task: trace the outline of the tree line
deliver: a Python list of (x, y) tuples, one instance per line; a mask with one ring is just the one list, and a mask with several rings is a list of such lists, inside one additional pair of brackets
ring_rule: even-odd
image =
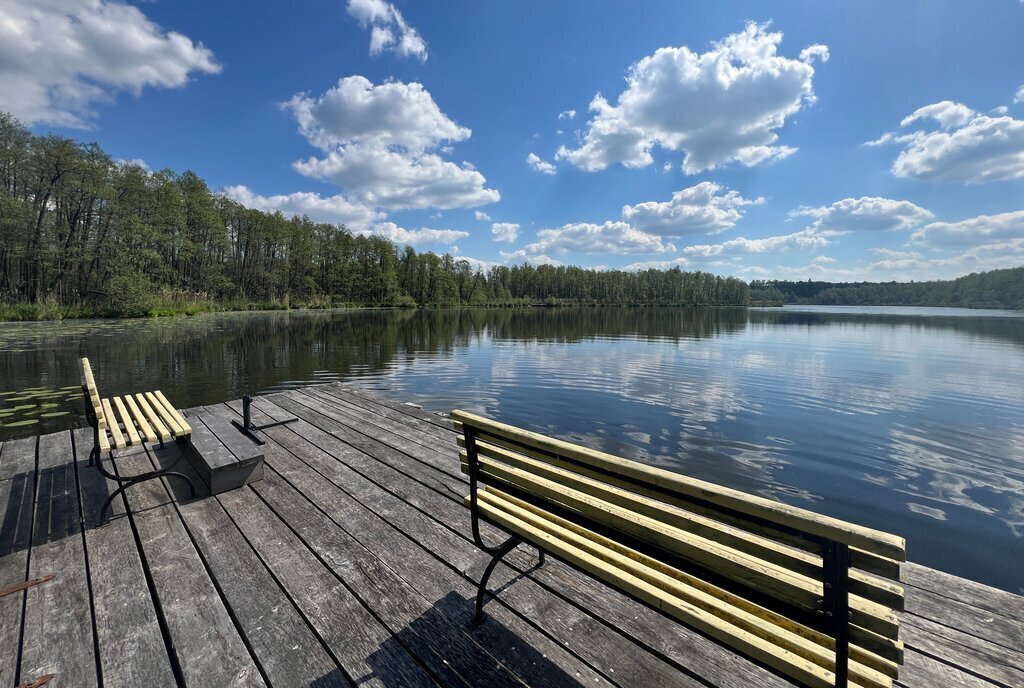
[(302, 306), (437, 306), (551, 304), (656, 305), (745, 305), (750, 291), (742, 280), (680, 270), (631, 272), (590, 270), (577, 267), (541, 265), (499, 266), (477, 271), (465, 259), (397, 246), (382, 237), (361, 235), (338, 225), (251, 209), (214, 192), (195, 172), (149, 171), (135, 164), (117, 162), (97, 145), (54, 135), (36, 136), (12, 116), (0, 112), (0, 314), (8, 318), (66, 317), (73, 315), (139, 315), (198, 311), (214, 308), (253, 308)]
[(343, 226), (250, 209), (215, 192), (194, 172), (149, 171), (137, 165), (117, 162), (97, 145), (52, 135), (36, 136), (10, 115), (0, 112), (0, 319), (31, 319), (99, 315), (121, 316), (199, 312), (203, 310), (343, 306), (432, 307), (532, 305), (676, 305), (693, 306), (804, 303), (836, 305), (907, 305), (1024, 308), (1024, 268), (993, 271), (944, 282), (896, 283), (845, 283), (743, 280), (678, 269), (631, 272), (548, 265), (495, 266), (483, 271), (454, 256), (399, 247), (384, 238), (353, 233)]
[(1024, 309), (1024, 267), (970, 274), (953, 280), (916, 282), (856, 283), (834, 283), (819, 281), (803, 281), (755, 280), (750, 283), (751, 303), (760, 304), (878, 305), (897, 306), (940, 306), (978, 308)]

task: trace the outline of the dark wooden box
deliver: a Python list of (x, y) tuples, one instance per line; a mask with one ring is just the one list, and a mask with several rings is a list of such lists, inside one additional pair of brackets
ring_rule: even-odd
[(191, 443), (185, 452), (190, 464), (212, 494), (218, 494), (264, 478), (264, 456), (260, 447), (242, 433), (227, 420), (216, 415), (204, 413), (188, 418), (192, 428)]

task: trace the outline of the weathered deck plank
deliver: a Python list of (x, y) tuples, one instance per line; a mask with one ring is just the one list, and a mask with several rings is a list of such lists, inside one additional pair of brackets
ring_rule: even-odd
[[(271, 684), (309, 684), (325, 676), (332, 677), (329, 681), (321, 681), (322, 686), (350, 686), (320, 641), (310, 630), (306, 622), (224, 509), (218, 498), (193, 500), (182, 504), (179, 509), (186, 528), (196, 545), (248, 644)], [(178, 481), (167, 481), (179, 501), (188, 497), (187, 492)]]
[(57, 574), (51, 581), (28, 589), (26, 594), (21, 666), (18, 679), (24, 683), (31, 683), (45, 674), (56, 674), (63, 685), (88, 687), (99, 684), (94, 648), (91, 603), (79, 509), (77, 488), (70, 432), (63, 432), (39, 437), (35, 511), (28, 579), (39, 578), (52, 573)]
[(1021, 665), (1020, 654), (950, 627), (912, 615), (905, 615), (902, 620), (902, 635), (905, 643), (912, 649), (954, 664), (969, 672), (1001, 683), (1007, 686), (1024, 686), (1024, 669)]
[(253, 489), (296, 531), (296, 535), (348, 584), (357, 589), (361, 599), (374, 610), (401, 644), (415, 654), (438, 680), (449, 685), (519, 686), (516, 677), (475, 643), (464, 628), (457, 627), (446, 618), (433, 610), (431, 601), (419, 595), (390, 568), (363, 547), (275, 471)]
[[(0, 598), (0, 686), (36, 678), (37, 672), (57, 671), (56, 685), (334, 685), (559, 686), (593, 685), (738, 688), (791, 685), (787, 680), (554, 559), (538, 570), (534, 551), (521, 547), (495, 570), (491, 585), (503, 590), (488, 602), (488, 622), (477, 628), (470, 623), (475, 582), (488, 558), (473, 545), (462, 500), (468, 489), (458, 463), (451, 421), (363, 389), (332, 383), (259, 398), (253, 407), (256, 422), (298, 416), (299, 422), (266, 431), (267, 479), (210, 498), (184, 501), (176, 481), (153, 481), (130, 488), (105, 526), (95, 522), (100, 503), (114, 486), (83, 462), (92, 439), (80, 431), (0, 444), (0, 585), (19, 582), (49, 566), (60, 569), (54, 581)], [(907, 657), (897, 686), (1014, 687), (1024, 684), (1024, 598), (910, 563), (906, 565), (907, 611), (902, 615)], [(151, 449), (115, 462), (131, 474), (153, 466)], [(226, 433), (241, 407), (233, 402), (209, 407)], [(495, 542), (502, 533), (488, 525), (484, 540)]]
[[(404, 507), (418, 514), (403, 501), (386, 492), (307, 439), (306, 427), (280, 428), (267, 431), (276, 443), (269, 448), (272, 465), (364, 546), (393, 569), (426, 599), (434, 601), (439, 613), (452, 619), (458, 627), (468, 628), (472, 617), (472, 598), (476, 589), (452, 564), (465, 559), (470, 547), (452, 547), (453, 534), (432, 521), (421, 519), (411, 528), (405, 528), (388, 518)], [(549, 686), (591, 684), (599, 680), (599, 674), (561, 648), (570, 638), (557, 643), (499, 605), (493, 615), (497, 623), (473, 631), (473, 638), (493, 656), (520, 676), (531, 676)], [(586, 637), (576, 636), (575, 644), (588, 645)], [(486, 561), (486, 555), (473, 551), (477, 561)], [(253, 415), (259, 423), (270, 418)], [(424, 570), (434, 571), (432, 576), (422, 576)], [(437, 529), (444, 531), (437, 538)]]
[(392, 641), (392, 635), (331, 569), (303, 544), (290, 525), (282, 521), (261, 498), (248, 489), (242, 489), (224, 495), (221, 502), (258, 549), (261, 557), (282, 581), (292, 599), (332, 650), (347, 674), (355, 685), (383, 686), (398, 685), (421, 686), (435, 685), (429, 675), (405, 649)]
[[(245, 686), (266, 685), (261, 673), (246, 647), (205, 566), (187, 533), (174, 503), (161, 481), (150, 480), (127, 489), (130, 518), (144, 564), (152, 581), (172, 642), (172, 647), (184, 681), (194, 685)], [(152, 469), (147, 451), (117, 457), (114, 462), (120, 475), (138, 474)]]
[[(359, 415), (378, 415), (406, 426), (418, 433), (449, 441), (453, 430), (453, 425), (451, 421), (406, 404), (399, 408), (369, 399), (365, 399), (361, 396), (347, 391), (339, 384), (317, 386), (317, 391), (330, 396), (343, 408), (355, 410)], [(448, 424), (441, 424), (446, 420)]]
[[(31, 532), (35, 495), (37, 438), (6, 441), (0, 454), (0, 510), (3, 514), (3, 522), (0, 528), (0, 588), (26, 581), (31, 543)], [(15, 686), (22, 629), (22, 618), (25, 592), (21, 591), (0, 597), (0, 686)]]
[(382, 406), (396, 410), (417, 420), (423, 420), (444, 430), (454, 431), (453, 423), (449, 418), (438, 415), (404, 402), (394, 400), (370, 390), (338, 382), (333, 382), (317, 386), (327, 389), (336, 389), (355, 402), (369, 402), (367, 409), (373, 411)]
[[(788, 685), (785, 681), (738, 655), (596, 581), (580, 575), (558, 562), (551, 562), (537, 571), (530, 571), (535, 560), (531, 554), (524, 557), (510, 557), (507, 561), (520, 563), (515, 570), (500, 566), (495, 573), (494, 586), (525, 573), (536, 580), (547, 581), (546, 590), (582, 607), (621, 632), (631, 629), (640, 636), (629, 634), (632, 641), (647, 649), (648, 672), (660, 662), (660, 656), (703, 677), (713, 677), (714, 685), (742, 687), (750, 685), (751, 676), (757, 677), (761, 685)], [(460, 503), (467, 490), (454, 472), (443, 475), (456, 483), (456, 487), (446, 487), (433, 494), (423, 493), (428, 502), (421, 517), (442, 511), (442, 505), (452, 507), (456, 520), (451, 522), (461, 537), (468, 538), (468, 514)], [(346, 441), (368, 449), (371, 462), (393, 460), (395, 451), (364, 436)], [(306, 416), (323, 423), (325, 418), (311, 408), (304, 409), (290, 395), (276, 396), (261, 401), (260, 409), (271, 403), (288, 404), (287, 409), (301, 416)], [(504, 602), (516, 600), (533, 605), (524, 609), (527, 618), (539, 624), (547, 615), (537, 596), (507, 597), (511, 590), (502, 593)], [(470, 563), (470, 578), (477, 578), (488, 557), (476, 557), (475, 565)], [(388, 488), (401, 484), (405, 478), (399, 472), (387, 478)], [(345, 452), (335, 439), (330, 451), (351, 456), (351, 451)], [(363, 467), (366, 475), (377, 473), (382, 468), (371, 464)], [(431, 469), (406, 460), (406, 466), (414, 470)], [(581, 628), (591, 619), (577, 614)], [(492, 542), (502, 535), (492, 529), (489, 533)], [(677, 673), (679, 684), (685, 685), (686, 674)], [(623, 656), (615, 659), (629, 658), (630, 652), (623, 652)], [(659, 656), (649, 654), (649, 649), (655, 649)], [(596, 596), (603, 604), (592, 604)], [(317, 440), (330, 442), (321, 435)], [(620, 641), (621, 648), (630, 645)]]
[(125, 504), (123, 496), (114, 500), (110, 509), (111, 519), (105, 526), (98, 521), (101, 504), (117, 486), (116, 482), (108, 480), (87, 463), (93, 439), (89, 430), (78, 430), (73, 433), (89, 565), (96, 624), (97, 646), (104, 687), (152, 685), (172, 685), (175, 680), (170, 658), (158, 621), (158, 617), (129, 521), (125, 517)]

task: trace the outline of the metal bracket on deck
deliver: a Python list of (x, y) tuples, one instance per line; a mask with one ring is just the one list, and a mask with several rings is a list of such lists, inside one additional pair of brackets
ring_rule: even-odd
[(251, 416), (251, 405), (252, 399), (250, 395), (245, 395), (242, 397), (243, 407), (243, 420), (241, 423), (236, 420), (231, 421), (240, 431), (254, 441), (257, 445), (262, 445), (266, 443), (265, 439), (256, 433), (263, 430), (287, 424), (298, 420), (298, 418), (291, 418), (257, 426), (252, 423)]

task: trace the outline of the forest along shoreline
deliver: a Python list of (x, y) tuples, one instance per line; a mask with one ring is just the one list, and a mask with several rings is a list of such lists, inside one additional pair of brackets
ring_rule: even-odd
[(116, 160), (97, 145), (54, 135), (35, 136), (13, 116), (0, 111), (0, 320), (54, 320), (91, 317), (137, 317), (294, 308), (517, 306), (736, 306), (796, 304), (943, 306), (1024, 309), (1024, 268), (992, 271), (943, 282), (867, 284), (745, 280), (680, 269), (600, 270), (549, 264), (495, 265), (397, 245), (386, 237), (360, 234), (341, 225), (250, 209), (212, 190), (195, 172), (151, 171), (137, 164)]

